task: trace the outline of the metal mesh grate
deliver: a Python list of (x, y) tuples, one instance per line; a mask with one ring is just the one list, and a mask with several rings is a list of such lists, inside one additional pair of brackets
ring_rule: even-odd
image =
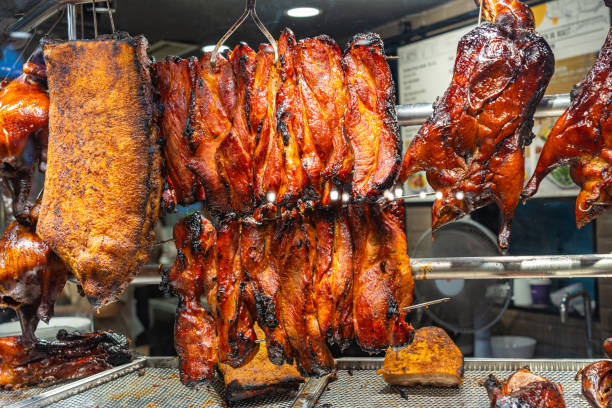
[[(203, 386), (198, 389), (192, 389), (183, 385), (180, 381), (177, 368), (153, 368), (149, 367), (144, 369), (144, 375), (134, 372), (112, 381), (63, 400), (50, 406), (57, 408), (90, 408), (97, 407), (162, 408), (180, 407), (185, 408), (202, 408), (227, 407), (221, 396), (223, 388), (221, 381), (217, 379), (212, 386)], [(231, 407), (257, 407), (264, 406), (281, 408), (290, 406), (296, 394), (286, 394), (266, 397), (260, 399), (232, 404)]]
[(0, 391), (0, 407), (6, 407), (10, 405), (52, 390), (65, 385), (70, 382), (61, 382), (48, 387), (27, 387), (14, 391)]
[(490, 403), (485, 389), (481, 384), (491, 372), (501, 379), (505, 379), (517, 369), (527, 366), (533, 371), (551, 380), (562, 384), (566, 406), (574, 408), (591, 407), (582, 396), (579, 383), (573, 380), (577, 370), (585, 366), (586, 362), (565, 363), (561, 362), (507, 361), (498, 363), (466, 361), (464, 383), (458, 388), (406, 387), (389, 386), (372, 370), (345, 370), (339, 371), (337, 381), (330, 383), (326, 392), (320, 397), (318, 407), (398, 407), (403, 406), (425, 408), (472, 407), (488, 407)]

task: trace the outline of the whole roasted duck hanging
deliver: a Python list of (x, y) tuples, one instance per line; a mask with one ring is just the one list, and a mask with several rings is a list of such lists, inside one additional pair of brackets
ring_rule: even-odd
[(554, 57), (546, 41), (536, 33), (533, 14), (528, 6), (516, 0), (482, 0), (482, 15), (488, 22), (475, 28), (460, 39), (451, 85), (434, 106), (434, 113), (421, 128), (406, 153), (399, 178), (400, 183), (418, 171), (426, 171), (428, 182), (438, 193), (432, 209), (432, 227), (434, 231), (442, 226), (494, 201), (501, 210), (502, 224), (498, 236), (498, 245), (504, 250), (508, 248), (513, 213), (519, 201), (524, 181), (524, 147), (532, 141), (533, 114), (554, 71)]
[[(573, 180), (582, 189), (577, 197), (575, 213), (577, 226), (581, 227), (593, 220), (612, 205), (612, 29), (610, 29), (598, 58), (588, 74), (575, 90), (570, 106), (555, 124), (543, 148), (534, 174), (523, 192), (523, 198), (531, 197), (536, 193), (541, 182), (555, 168), (565, 165), (570, 165), (570, 173)], [(612, 6), (612, 2), (606, 1), (607, 6)]]

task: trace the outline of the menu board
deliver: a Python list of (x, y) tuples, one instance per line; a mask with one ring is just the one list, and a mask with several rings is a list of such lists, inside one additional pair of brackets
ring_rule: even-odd
[[(538, 33), (546, 39), (554, 52), (556, 61), (555, 73), (547, 89), (547, 94), (569, 93), (574, 85), (581, 81), (592, 65), (610, 27), (610, 13), (602, 0), (555, 0), (532, 7), (536, 23)], [(399, 104), (430, 103), (443, 94), (451, 81), (457, 45), (461, 37), (474, 28), (475, 24), (398, 48)], [(567, 168), (559, 168), (547, 177), (541, 185), (537, 197), (552, 197), (575, 196), (578, 190), (571, 180)], [(535, 140), (525, 151), (526, 165), (526, 176), (532, 173), (536, 165), (538, 156), (549, 132), (557, 118), (537, 119), (534, 128)], [(425, 174), (417, 174), (410, 178), (404, 186), (405, 194), (415, 194), (432, 191), (427, 184)], [(405, 152), (420, 126), (402, 127), (402, 135)], [(433, 200), (433, 196), (427, 195), (424, 200)], [(414, 200), (421, 201), (423, 197)]]

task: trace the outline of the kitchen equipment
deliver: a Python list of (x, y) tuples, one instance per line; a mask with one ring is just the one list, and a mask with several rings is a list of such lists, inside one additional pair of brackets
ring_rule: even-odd
[(536, 339), (524, 336), (513, 336), (505, 335), (503, 336), (492, 336), (491, 338), (492, 354), (494, 358), (519, 358), (528, 359), (532, 358), (535, 352), (536, 343)]

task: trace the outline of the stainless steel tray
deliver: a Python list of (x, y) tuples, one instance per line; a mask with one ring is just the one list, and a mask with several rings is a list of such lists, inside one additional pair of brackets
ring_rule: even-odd
[[(595, 360), (502, 360), (465, 358), (465, 378), (461, 387), (448, 389), (425, 387), (397, 387), (386, 384), (375, 372), (382, 364), (383, 358), (341, 358), (336, 360), (338, 368), (337, 380), (327, 383), (328, 378), (310, 379), (297, 393), (271, 396), (261, 399), (233, 404), (232, 407), (365, 407), (390, 407), (399, 406), (432, 408), (457, 406), (472, 407), (488, 407), (489, 403), (485, 389), (480, 385), (490, 372), (503, 379), (516, 370), (526, 366), (551, 380), (562, 384), (567, 407), (590, 407), (581, 395), (580, 384), (573, 379), (577, 371)], [(177, 407), (226, 407), (222, 397), (222, 385), (219, 379), (211, 385), (193, 389), (182, 386), (178, 375), (176, 358), (159, 357), (155, 358), (140, 358), (130, 363), (84, 379), (49, 388), (29, 388), (22, 391), (0, 392), (0, 406), (9, 408), (38, 407), (44, 406), (85, 408), (102, 407), (144, 407), (148, 408)]]

